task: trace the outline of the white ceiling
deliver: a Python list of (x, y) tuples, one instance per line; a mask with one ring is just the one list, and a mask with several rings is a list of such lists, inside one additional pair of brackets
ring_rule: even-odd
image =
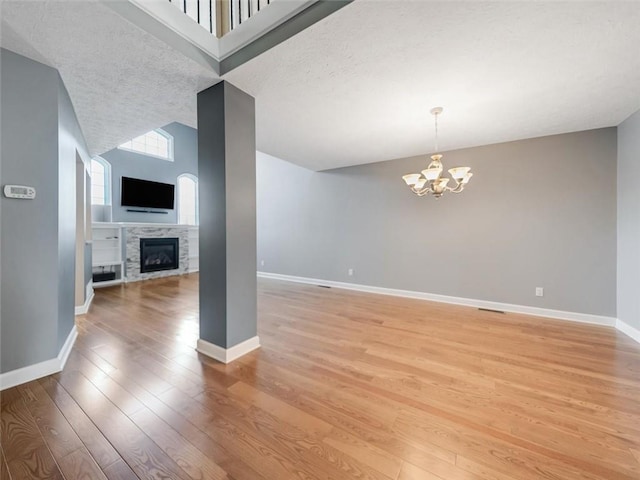
[(95, 0), (38, 0), (22, 1), (2, 0), (2, 28), (1, 43), (3, 47), (58, 69), (69, 93), (91, 153), (100, 154), (140, 134), (175, 121), (196, 127), (196, 93), (219, 80), (215, 73), (172, 49), (164, 43), (126, 21), (112, 10)]
[(640, 2), (495, 2), (370, 1), (358, 0), (280, 45), (226, 75), (226, 79), (256, 97), (259, 150), (313, 169), (324, 169), (422, 154), (433, 150), (433, 120), (428, 111), (434, 106), (445, 107), (440, 120), (441, 148), (445, 150), (615, 125), (640, 108)]
[[(445, 150), (615, 125), (640, 108), (640, 2), (447, 2), (358, 0), (226, 75), (225, 79), (256, 97), (258, 150), (317, 170), (430, 153), (433, 143), (432, 105), (446, 108), (440, 122), (441, 148)], [(2, 1), (2, 46), (58, 68), (68, 89), (92, 153), (101, 153), (140, 133), (173, 121), (196, 126), (196, 92), (218, 81), (214, 73), (131, 24), (95, 0)]]

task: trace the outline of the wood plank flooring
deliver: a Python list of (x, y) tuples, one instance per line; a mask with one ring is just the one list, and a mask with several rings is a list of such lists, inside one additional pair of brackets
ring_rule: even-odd
[(613, 329), (420, 301), (266, 280), (259, 280), (259, 332), (262, 348), (226, 366), (194, 352), (198, 331), (198, 275), (187, 275), (97, 290), (90, 313), (77, 319), (79, 335), (64, 372), (2, 392), (0, 479), (92, 479), (335, 480), (344, 479), (397, 480), (527, 480), (531, 479), (640, 480), (640, 346)]

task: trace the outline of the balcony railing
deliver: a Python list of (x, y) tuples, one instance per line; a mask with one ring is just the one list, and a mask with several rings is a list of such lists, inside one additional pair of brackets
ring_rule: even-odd
[(174, 5), (204, 28), (214, 35), (220, 37), (234, 29), (271, 3), (272, 0), (169, 0), (170, 3)]

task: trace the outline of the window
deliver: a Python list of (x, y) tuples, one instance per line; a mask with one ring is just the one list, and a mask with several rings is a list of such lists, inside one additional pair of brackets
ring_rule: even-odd
[(111, 166), (107, 161), (100, 157), (96, 157), (91, 160), (91, 205), (111, 205), (111, 197), (110, 193), (111, 187)]
[(156, 129), (122, 144), (117, 148), (150, 156), (164, 159), (169, 161), (173, 161), (173, 137), (161, 129)]
[(198, 178), (190, 174), (183, 174), (178, 177), (178, 223), (188, 225), (198, 225)]

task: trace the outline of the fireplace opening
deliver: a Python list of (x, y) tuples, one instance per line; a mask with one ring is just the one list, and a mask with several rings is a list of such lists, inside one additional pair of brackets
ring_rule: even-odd
[(140, 273), (146, 273), (167, 270), (179, 269), (179, 238), (140, 238)]

